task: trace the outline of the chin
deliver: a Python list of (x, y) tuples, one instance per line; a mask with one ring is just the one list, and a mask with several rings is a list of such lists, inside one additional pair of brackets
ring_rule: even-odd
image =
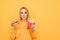
[(24, 17), (23, 20), (26, 20)]

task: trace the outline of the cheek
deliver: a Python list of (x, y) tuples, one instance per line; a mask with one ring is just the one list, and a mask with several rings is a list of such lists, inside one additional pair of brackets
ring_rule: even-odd
[(19, 15), (22, 17), (23, 17), (23, 14)]
[(25, 14), (25, 17), (27, 17), (27, 14)]

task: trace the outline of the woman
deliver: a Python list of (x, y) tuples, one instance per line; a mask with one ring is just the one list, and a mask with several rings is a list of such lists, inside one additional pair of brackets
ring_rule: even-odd
[(35, 30), (35, 25), (34, 20), (29, 19), (29, 13), (27, 8), (26, 7), (22, 7), (19, 12), (20, 19), (16, 21), (11, 24), (12, 28), (11, 26), (12, 30), (11, 35), (11, 40), (33, 40), (34, 38), (31, 33), (35, 32), (36, 28)]

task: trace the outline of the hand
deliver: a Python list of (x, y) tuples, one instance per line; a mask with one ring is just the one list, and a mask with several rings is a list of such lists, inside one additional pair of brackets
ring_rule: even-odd
[(31, 29), (32, 31), (36, 31), (36, 29), (35, 25), (30, 25), (32, 26)]

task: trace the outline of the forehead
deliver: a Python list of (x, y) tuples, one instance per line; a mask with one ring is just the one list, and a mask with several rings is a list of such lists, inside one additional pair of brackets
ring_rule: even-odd
[(21, 12), (27, 12), (27, 10), (25, 9), (21, 9)]

